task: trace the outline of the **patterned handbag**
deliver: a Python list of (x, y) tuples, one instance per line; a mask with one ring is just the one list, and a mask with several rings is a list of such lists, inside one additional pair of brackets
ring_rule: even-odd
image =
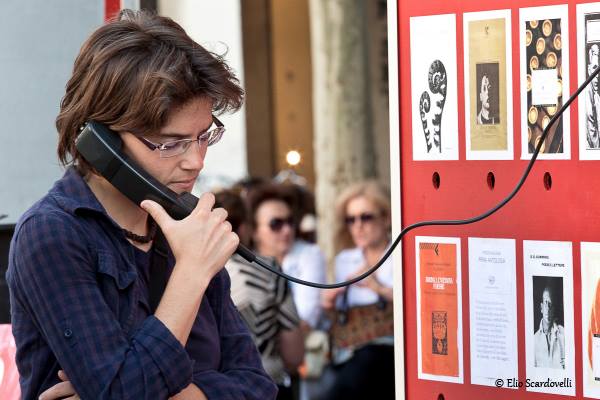
[(348, 290), (346, 289), (343, 294), (342, 304), (340, 308), (331, 312), (330, 317), (331, 324), (330, 331), (331, 345), (333, 349), (353, 348), (357, 348), (370, 342), (375, 339), (380, 337), (393, 335), (393, 304), (380, 297), (377, 303), (362, 306), (348, 307)]

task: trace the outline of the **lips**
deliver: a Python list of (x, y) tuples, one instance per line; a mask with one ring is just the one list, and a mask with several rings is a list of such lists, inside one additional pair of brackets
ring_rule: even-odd
[(196, 178), (192, 178), (188, 180), (184, 180), (174, 181), (170, 185), (174, 186), (181, 191), (184, 191), (191, 192), (192, 189), (196, 181)]

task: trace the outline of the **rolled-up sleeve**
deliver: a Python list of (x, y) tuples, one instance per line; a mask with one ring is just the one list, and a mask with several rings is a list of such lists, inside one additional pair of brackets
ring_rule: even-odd
[[(30, 316), (82, 399), (160, 399), (174, 395), (192, 382), (192, 361), (183, 347), (162, 322), (153, 316), (147, 317), (136, 331), (129, 336), (124, 332), (115, 315), (107, 305), (98, 284), (95, 256), (82, 239), (85, 235), (78, 225), (61, 216), (47, 215), (35, 215), (22, 224), (13, 240), (9, 270), (7, 276), (12, 296), (23, 311)], [(25, 362), (26, 354), (18, 354), (16, 359)], [(20, 336), (15, 334), (18, 346)]]
[(193, 381), (204, 393), (208, 399), (220, 399), (224, 400), (233, 399), (262, 400), (275, 399), (277, 394), (277, 387), (264, 370), (258, 351), (246, 326), (230, 298), (230, 277), (224, 269), (214, 278), (219, 280), (218, 284), (215, 289), (220, 291), (218, 304), (212, 308), (219, 311), (218, 319), (221, 348), (221, 368), (217, 371), (211, 370), (194, 372)]

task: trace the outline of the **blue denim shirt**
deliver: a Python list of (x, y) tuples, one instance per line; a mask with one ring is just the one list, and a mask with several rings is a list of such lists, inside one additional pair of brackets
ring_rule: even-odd
[[(145, 258), (125, 238), (121, 229), (108, 215), (79, 174), (70, 168), (47, 194), (22, 216), (16, 227), (9, 255), (9, 266), (6, 276), (10, 291), (12, 327), (17, 346), (17, 361), (23, 399), (37, 398), (41, 392), (59, 382), (57, 375), (59, 368), (64, 370), (82, 399), (165, 399), (177, 393), (193, 382), (211, 399), (270, 399), (276, 396), (276, 387), (265, 372), (251, 337), (230, 298), (230, 280), (225, 268), (214, 277), (206, 291), (185, 349), (159, 319), (149, 313)], [(174, 257), (169, 254), (169, 269), (174, 267)]]

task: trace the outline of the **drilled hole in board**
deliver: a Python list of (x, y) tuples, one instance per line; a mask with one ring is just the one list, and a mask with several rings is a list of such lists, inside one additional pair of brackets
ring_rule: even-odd
[(543, 179), (544, 186), (547, 191), (551, 190), (552, 186), (552, 178), (550, 173), (549, 172), (545, 172)]
[(495, 177), (493, 172), (489, 172), (487, 175), (487, 184), (490, 190), (493, 190), (495, 186)]
[(437, 400), (445, 400), (445, 399), (444, 395), (440, 393), (437, 398)]
[(440, 176), (438, 172), (434, 172), (432, 178), (432, 182), (433, 186), (436, 190), (439, 189), (440, 185)]

